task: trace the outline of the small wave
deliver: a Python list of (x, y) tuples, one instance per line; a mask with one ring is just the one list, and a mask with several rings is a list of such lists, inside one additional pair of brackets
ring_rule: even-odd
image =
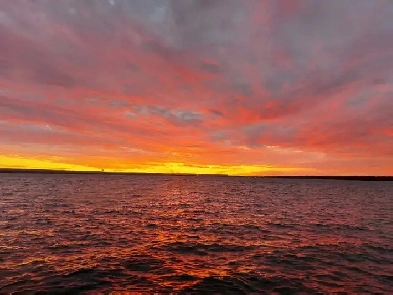
[(379, 253), (384, 254), (393, 254), (393, 248), (389, 247), (377, 246), (370, 244), (366, 244), (366, 247)]
[(159, 225), (153, 223), (149, 223), (145, 225), (147, 226), (145, 227), (151, 228), (155, 228)]
[(166, 267), (164, 262), (162, 260), (146, 255), (135, 255), (137, 256), (132, 256), (130, 260), (123, 262), (122, 265), (125, 269), (129, 271), (140, 272), (169, 273), (173, 271), (170, 268)]
[(315, 223), (314, 226), (319, 227), (325, 228), (329, 230), (339, 230), (358, 231), (363, 231), (372, 230), (370, 227), (357, 225), (339, 224), (331, 224), (319, 223)]
[(274, 227), (277, 228), (289, 229), (293, 229), (297, 226), (292, 224), (276, 223), (270, 223), (269, 225)]
[(78, 276), (78, 277), (83, 275), (84, 276), (88, 276), (96, 273), (97, 271), (95, 269), (91, 268), (82, 268), (69, 273), (65, 275), (65, 277), (69, 277)]
[(55, 244), (47, 246), (47, 249), (55, 250), (59, 250), (72, 248), (72, 245), (70, 244)]
[(203, 279), (191, 286), (187, 287), (182, 290), (184, 292), (216, 292), (218, 291), (227, 294), (231, 294), (235, 292), (237, 294), (247, 294), (247, 291), (254, 291), (248, 287), (247, 284), (239, 284), (234, 280), (230, 277), (219, 278), (213, 277), (208, 277)]
[(206, 255), (210, 252), (242, 252), (254, 249), (254, 246), (234, 245), (229, 245), (225, 244), (225, 245), (215, 243), (211, 244), (206, 244), (198, 243), (194, 244), (179, 242), (175, 242), (173, 243), (167, 244), (161, 247), (162, 250), (184, 253), (202, 255)]
[(291, 294), (299, 292), (310, 292), (314, 290), (305, 286), (299, 281), (286, 279), (279, 277), (267, 278), (254, 275), (233, 275), (231, 276), (216, 277), (212, 276), (204, 278), (198, 282), (191, 286), (187, 287), (182, 290), (184, 292), (220, 292), (220, 294), (245, 294), (265, 292), (276, 292), (282, 294)]

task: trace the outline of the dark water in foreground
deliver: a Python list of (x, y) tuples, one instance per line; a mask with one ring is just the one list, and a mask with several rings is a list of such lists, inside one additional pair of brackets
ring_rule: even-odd
[(377, 292), (388, 293), (393, 290), (393, 183), (323, 180), (305, 180), (167, 176), (48, 175), (0, 174), (0, 292), (43, 291), (52, 292), (137, 291), (217, 291), (228, 294), (275, 292), (282, 293), (323, 291), (330, 292)]

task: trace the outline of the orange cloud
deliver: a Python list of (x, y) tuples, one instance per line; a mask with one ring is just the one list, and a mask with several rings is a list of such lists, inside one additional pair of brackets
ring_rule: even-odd
[(347, 4), (326, 2), (317, 5), (304, 1), (251, 0), (246, 3), (231, 0), (227, 3), (195, 1), (164, 1), (159, 5), (150, 1), (116, 2), (102, 1), (94, 4), (72, 0), (52, 5), (48, 2), (0, 2), (0, 10), (4, 16), (0, 22), (0, 166), (70, 169), (103, 169), (129, 171), (219, 173), (252, 175), (265, 174), (391, 174), (393, 154), (392, 53), (393, 39), (390, 13), (393, 7), (389, 2), (358, 4), (356, 0), (349, 0), (353, 13), (345, 13)]

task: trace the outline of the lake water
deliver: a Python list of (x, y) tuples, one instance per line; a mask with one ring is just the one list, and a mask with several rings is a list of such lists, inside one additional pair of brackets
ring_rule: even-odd
[(276, 292), (281, 293), (306, 292), (345, 292), (388, 293), (393, 291), (393, 182), (373, 182), (326, 180), (266, 179), (224, 177), (91, 175), (60, 175), (0, 174), (0, 292), (79, 292), (136, 291), (219, 292), (229, 294)]

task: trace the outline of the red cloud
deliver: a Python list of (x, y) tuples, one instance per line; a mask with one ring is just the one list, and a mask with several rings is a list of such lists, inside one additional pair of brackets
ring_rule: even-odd
[(344, 4), (325, 2), (318, 5), (301, 1), (250, 1), (244, 3), (230, 0), (230, 5), (215, 1), (205, 5), (196, 5), (199, 1), (186, 3), (166, 3), (160, 8), (147, 1), (114, 4), (100, 2), (93, 5), (78, 1), (67, 1), (53, 5), (48, 2), (5, 2), (0, 4), (4, 16), (0, 21), (0, 153), (32, 157), (61, 157), (65, 162), (86, 165), (117, 163), (118, 167), (170, 162), (206, 167), (210, 165), (232, 166), (241, 165), (260, 167), (267, 165), (325, 174), (362, 173), (391, 173), (393, 143), (392, 67), (393, 69), (391, 21), (388, 11), (393, 5), (372, 3), (362, 6), (351, 0), (352, 14), (343, 14)]

